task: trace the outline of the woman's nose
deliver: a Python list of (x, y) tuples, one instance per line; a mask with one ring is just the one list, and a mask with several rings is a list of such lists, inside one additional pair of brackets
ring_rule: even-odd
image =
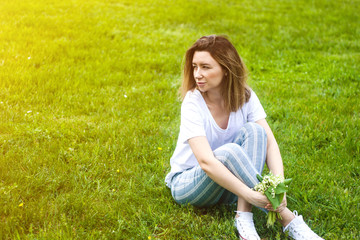
[(202, 76), (200, 70), (201, 69), (198, 69), (194, 71), (194, 75), (195, 79), (200, 79)]

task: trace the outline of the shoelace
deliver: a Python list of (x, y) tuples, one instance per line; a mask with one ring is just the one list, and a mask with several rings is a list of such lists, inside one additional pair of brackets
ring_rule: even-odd
[(239, 217), (234, 220), (237, 222), (236, 227), (240, 226), (239, 227), (242, 229), (239, 229), (239, 233), (246, 233), (244, 234), (246, 235), (241, 237), (246, 237), (248, 238), (252, 236), (258, 238), (258, 236), (256, 230), (254, 226), (253, 220), (248, 220), (242, 219)]
[[(299, 236), (303, 239), (313, 239), (320, 238), (306, 225), (308, 224), (298, 224), (297, 227), (297, 229), (293, 229), (293, 232)], [(293, 212), (293, 214), (296, 216), (294, 217), (298, 217), (298, 213), (295, 209)]]
[(247, 221), (242, 221), (237, 219), (235, 220), (241, 222), (236, 226), (240, 226), (241, 229), (239, 229), (239, 234), (244, 234), (246, 235), (242, 235), (240, 236), (248, 238), (253, 237), (257, 238), (258, 236), (257, 234), (252, 231), (251, 232), (248, 230), (253, 229), (255, 230), (253, 231), (256, 231), (252, 225)]
[(303, 239), (314, 239), (319, 237), (315, 234), (313, 232), (307, 225), (303, 224), (299, 226), (298, 225), (296, 231), (294, 228), (293, 233), (294, 233), (301, 237)]

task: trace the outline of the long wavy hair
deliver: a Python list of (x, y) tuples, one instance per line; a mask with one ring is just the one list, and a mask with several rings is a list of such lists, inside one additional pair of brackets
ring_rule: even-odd
[(182, 85), (180, 91), (182, 97), (183, 99), (188, 91), (196, 89), (196, 82), (194, 78), (193, 59), (194, 53), (197, 51), (207, 51), (221, 66), (224, 72), (224, 76), (221, 85), (221, 93), (224, 99), (225, 109), (229, 112), (235, 112), (249, 100), (251, 93), (246, 81), (247, 81), (247, 71), (246, 67), (235, 48), (225, 36), (209, 35), (211, 36), (204, 36), (197, 40), (187, 51), (185, 55), (184, 64)]

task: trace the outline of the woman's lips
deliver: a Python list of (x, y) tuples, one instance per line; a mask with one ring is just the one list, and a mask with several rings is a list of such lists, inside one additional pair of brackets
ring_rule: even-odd
[(200, 86), (204, 86), (205, 84), (205, 82), (197, 82), (197, 85)]

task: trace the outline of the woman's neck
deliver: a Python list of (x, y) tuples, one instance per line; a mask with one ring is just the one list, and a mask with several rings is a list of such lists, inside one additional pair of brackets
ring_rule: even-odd
[(223, 108), (224, 106), (224, 100), (220, 92), (208, 92), (210, 91), (203, 93), (203, 97), (208, 106), (210, 105), (214, 106), (215, 105), (218, 107)]
[(216, 104), (223, 103), (224, 101), (224, 100), (220, 92), (210, 92), (208, 91), (203, 93), (203, 96), (206, 102), (212, 104)]

